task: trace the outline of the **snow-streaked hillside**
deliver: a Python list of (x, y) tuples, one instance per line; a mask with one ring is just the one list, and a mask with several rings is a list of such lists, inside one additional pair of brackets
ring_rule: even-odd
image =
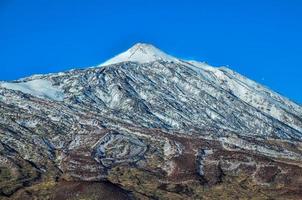
[[(153, 127), (182, 131), (215, 128), (225, 129), (243, 135), (289, 139), (302, 139), (302, 110), (300, 106), (272, 91), (224, 67), (216, 68), (200, 62), (183, 60), (172, 57), (151, 45), (139, 43), (98, 67), (84, 70), (73, 70), (69, 72), (40, 76), (34, 76), (17, 83), (2, 83), (1, 86), (7, 89), (17, 90), (35, 96), (60, 101), (65, 97), (64, 104), (78, 108), (97, 111), (112, 119), (118, 119), (123, 122), (132, 124), (136, 126)], [(24, 106), (22, 102), (18, 102), (19, 106)]]

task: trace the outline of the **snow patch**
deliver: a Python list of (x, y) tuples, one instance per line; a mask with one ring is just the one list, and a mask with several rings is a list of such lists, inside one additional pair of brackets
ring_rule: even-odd
[(179, 60), (163, 52), (157, 48), (150, 44), (138, 43), (132, 47), (128, 50), (116, 56), (111, 59), (100, 65), (98, 66), (103, 66), (124, 62), (129, 61), (141, 63), (147, 63), (160, 60), (170, 62), (178, 62)]
[(64, 97), (64, 93), (58, 88), (52, 85), (51, 81), (40, 79), (35, 79), (37, 80), (33, 80), (25, 82), (19, 82), (15, 83), (11, 82), (4, 82), (0, 83), (0, 86), (5, 88), (7, 89), (20, 91), (24, 93), (32, 95), (40, 98), (49, 99), (57, 101), (63, 101)]

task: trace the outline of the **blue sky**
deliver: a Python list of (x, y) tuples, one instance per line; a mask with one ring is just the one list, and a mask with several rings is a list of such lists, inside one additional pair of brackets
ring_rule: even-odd
[(109, 0), (25, 0), (0, 0), (0, 80), (11, 80), (38, 73), (58, 72), (78, 67), (82, 68), (88, 66), (99, 64), (118, 53), (122, 52), (137, 42), (151, 43), (166, 52), (178, 57), (203, 61), (215, 66), (227, 65), (232, 69), (246, 76), (263, 84), (301, 104), (302, 96), (302, 0), (296, 0), (195, 0), (170, 1), (160, 0)]

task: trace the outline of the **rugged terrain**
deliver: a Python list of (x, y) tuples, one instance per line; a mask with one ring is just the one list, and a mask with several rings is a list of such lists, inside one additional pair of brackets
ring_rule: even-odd
[(168, 55), (151, 45), (138, 44), (101, 65), (81, 70), (73, 70), (56, 74), (36, 75), (11, 82), (0, 82), (0, 199), (302, 199), (302, 107), (286, 98), (261, 85), (256, 83), (225, 67), (213, 67), (201, 62), (181, 60)]

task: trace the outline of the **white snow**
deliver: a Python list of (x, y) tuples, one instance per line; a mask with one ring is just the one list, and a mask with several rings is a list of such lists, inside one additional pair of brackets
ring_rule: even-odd
[(191, 60), (186, 62), (191, 63), (189, 64), (193, 65), (198, 68), (200, 69), (207, 70), (211, 70), (215, 67), (213, 67), (204, 62), (194, 61), (196, 60)]
[(24, 82), (12, 83), (14, 82), (4, 82), (0, 83), (0, 86), (5, 88), (8, 89), (20, 91), (24, 93), (32, 95), (41, 98), (54, 100), (59, 101), (63, 101), (64, 97), (64, 93), (58, 88), (52, 85), (50, 81), (42, 79), (35, 79), (37, 80), (33, 80)]
[(148, 44), (140, 43), (138, 43), (126, 51), (116, 56), (111, 59), (100, 65), (98, 66), (104, 66), (118, 63), (123, 62), (129, 61), (141, 63), (147, 63), (160, 60), (170, 62), (176, 62), (180, 61), (178, 59), (163, 52), (157, 48), (152, 45)]
[(267, 114), (289, 125), (299, 131), (302, 131), (302, 127), (296, 126), (294, 122), (284, 120), (287, 118), (291, 118), (290, 114), (288, 114), (288, 111), (295, 112), (299, 112), (300, 107), (289, 100), (285, 98), (257, 83), (231, 70), (227, 68), (219, 68), (211, 70), (216, 78), (224, 83), (220, 85), (228, 90), (232, 91), (232, 93), (243, 101), (258, 109)]
[[(141, 64), (146, 63), (148, 63), (156, 61), (162, 61), (179, 63), (188, 67), (200, 74), (203, 75), (205, 70), (214, 71), (220, 71), (204, 62), (200, 62), (193, 60), (187, 60), (179, 59), (170, 55), (169, 55), (157, 48), (150, 44), (140, 43), (138, 43), (126, 51), (122, 53), (121, 53), (114, 57), (99, 65), (98, 67), (115, 64), (123, 62), (136, 62)], [(164, 70), (168, 70), (165, 68), (161, 69)]]

